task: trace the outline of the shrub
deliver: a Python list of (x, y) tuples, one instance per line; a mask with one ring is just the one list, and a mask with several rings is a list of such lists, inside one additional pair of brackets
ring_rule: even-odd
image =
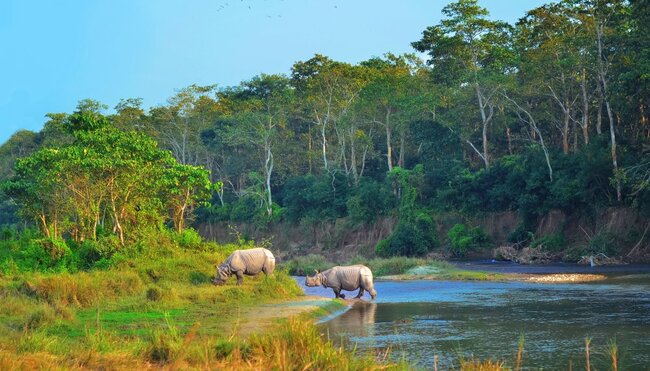
[(401, 194), (398, 225), (391, 235), (385, 240), (380, 242), (375, 249), (376, 253), (382, 257), (388, 257), (401, 255), (410, 256), (420, 256), (426, 254), (437, 245), (436, 229), (433, 221), (426, 209), (421, 208), (418, 199), (418, 191), (424, 182), (423, 169), (421, 165), (417, 165), (413, 170), (408, 170), (397, 167), (389, 174), (389, 179), (401, 187)]
[(374, 251), (381, 257), (404, 256), (420, 256), (424, 255), (433, 249), (438, 244), (432, 219), (423, 213), (419, 213), (415, 223), (400, 221), (395, 230), (388, 238), (379, 242)]
[(245, 359), (251, 356), (251, 348), (249, 344), (242, 342), (234, 340), (230, 340), (218, 339), (213, 348), (214, 349), (215, 357), (218, 359), (226, 359), (232, 356), (240, 357)]
[(485, 247), (488, 241), (488, 238), (484, 231), (479, 227), (474, 227), (469, 229), (463, 224), (455, 224), (448, 232), (448, 236), (450, 244), (450, 248), (453, 254), (460, 257), (464, 256), (468, 253), (479, 249)]
[(161, 288), (157, 286), (151, 286), (147, 289), (146, 294), (146, 296), (148, 300), (153, 301), (159, 301), (161, 300), (163, 296), (163, 292)]
[(235, 221), (248, 221), (254, 218), (258, 211), (258, 206), (256, 201), (251, 197), (244, 196), (238, 199), (232, 207), (231, 209), (230, 220)]
[(185, 248), (192, 249), (196, 249), (200, 247), (202, 242), (202, 238), (197, 231), (191, 228), (187, 228), (178, 233), (174, 233), (174, 238), (176, 242), (180, 247)]
[(533, 248), (538, 248), (546, 251), (550, 251), (554, 252), (563, 250), (565, 248), (566, 244), (564, 237), (561, 233), (557, 233), (553, 234), (547, 235), (538, 239), (534, 239), (529, 246)]

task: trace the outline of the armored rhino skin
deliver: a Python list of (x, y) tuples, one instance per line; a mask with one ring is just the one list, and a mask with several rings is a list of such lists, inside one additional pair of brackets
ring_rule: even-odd
[(217, 273), (213, 283), (219, 285), (224, 284), (227, 279), (234, 274), (237, 276), (237, 285), (241, 285), (243, 281), (243, 274), (253, 276), (263, 271), (267, 275), (271, 275), (275, 268), (275, 259), (272, 253), (268, 249), (262, 248), (254, 248), (245, 250), (236, 250), (221, 264), (217, 267)]
[(345, 298), (345, 294), (341, 294), (341, 290), (352, 291), (359, 289), (356, 298), (361, 298), (365, 290), (371, 295), (372, 299), (376, 299), (376, 290), (374, 289), (373, 276), (371, 270), (367, 267), (363, 265), (354, 265), (350, 266), (337, 266), (321, 272), (316, 271), (316, 275), (307, 277), (305, 282), (306, 286), (312, 287), (321, 285), (324, 287), (328, 287), (333, 289), (336, 298)]

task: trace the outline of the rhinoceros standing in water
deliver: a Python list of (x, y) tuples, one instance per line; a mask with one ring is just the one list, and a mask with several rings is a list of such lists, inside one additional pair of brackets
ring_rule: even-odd
[(213, 283), (217, 285), (222, 285), (233, 274), (237, 276), (237, 285), (242, 285), (244, 274), (253, 276), (263, 271), (267, 275), (271, 275), (275, 268), (275, 259), (272, 253), (268, 249), (262, 248), (254, 248), (245, 250), (236, 250), (221, 264), (217, 267), (217, 273)]
[(376, 296), (376, 290), (374, 289), (373, 276), (371, 270), (367, 267), (363, 265), (354, 265), (350, 266), (337, 266), (321, 272), (317, 271), (314, 276), (306, 276), (305, 285), (311, 287), (322, 285), (324, 287), (328, 287), (333, 289), (336, 298), (345, 298), (345, 294), (341, 294), (341, 290), (352, 291), (359, 289), (356, 298), (361, 298), (365, 289), (371, 296), (374, 300)]

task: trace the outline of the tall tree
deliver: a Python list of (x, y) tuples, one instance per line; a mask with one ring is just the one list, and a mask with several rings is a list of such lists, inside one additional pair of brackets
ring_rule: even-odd
[(411, 43), (415, 49), (430, 54), (428, 62), (432, 67), (433, 76), (436, 80), (453, 86), (457, 89), (470, 88), (474, 91), (476, 106), (480, 114), (480, 123), (482, 151), (478, 151), (475, 145), (471, 146), (481, 158), (486, 168), (490, 166), (491, 158), (489, 148), (489, 129), (495, 113), (497, 94), (500, 88), (499, 77), (510, 72), (512, 67), (511, 28), (507, 23), (489, 20), (487, 10), (479, 6), (477, 0), (460, 0), (443, 7), (443, 13), (446, 17), (438, 25), (428, 27), (423, 33), (421, 40)]
[[(291, 79), (293, 84), (302, 103), (302, 116), (317, 127), (320, 135), (320, 149), (323, 167), (326, 172), (333, 172), (345, 157), (345, 138), (338, 126), (354, 102), (365, 82), (364, 69), (341, 62), (336, 62), (324, 56), (318, 54), (304, 62), (298, 62), (293, 65)], [(338, 148), (331, 149), (331, 142), (338, 144)], [(332, 166), (331, 159), (333, 155), (336, 161)]]
[(243, 83), (231, 95), (232, 110), (236, 112), (233, 116), (235, 123), (226, 134), (230, 143), (236, 145), (250, 145), (261, 152), (260, 158), (263, 177), (264, 189), (263, 201), (267, 215), (271, 217), (273, 208), (272, 185), (272, 178), (276, 161), (274, 153), (282, 138), (283, 132), (286, 127), (291, 108), (293, 97), (293, 90), (290, 86), (288, 78), (281, 75), (267, 75), (263, 74)]

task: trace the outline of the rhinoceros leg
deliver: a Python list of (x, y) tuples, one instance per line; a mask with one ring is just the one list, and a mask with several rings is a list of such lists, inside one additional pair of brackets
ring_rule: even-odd
[(241, 271), (236, 271), (234, 272), (237, 277), (237, 285), (242, 285), (243, 281), (243, 272)]
[(371, 296), (372, 300), (374, 300), (375, 299), (377, 294), (375, 289), (373, 287), (369, 292)]
[(340, 292), (341, 290), (340, 288), (338, 289), (333, 288), (334, 294), (335, 294), (335, 298), (340, 298), (344, 299), (345, 297), (345, 295)]
[(359, 299), (363, 296), (364, 293), (364, 290), (361, 286), (359, 290), (359, 291), (356, 297), (354, 298)]

